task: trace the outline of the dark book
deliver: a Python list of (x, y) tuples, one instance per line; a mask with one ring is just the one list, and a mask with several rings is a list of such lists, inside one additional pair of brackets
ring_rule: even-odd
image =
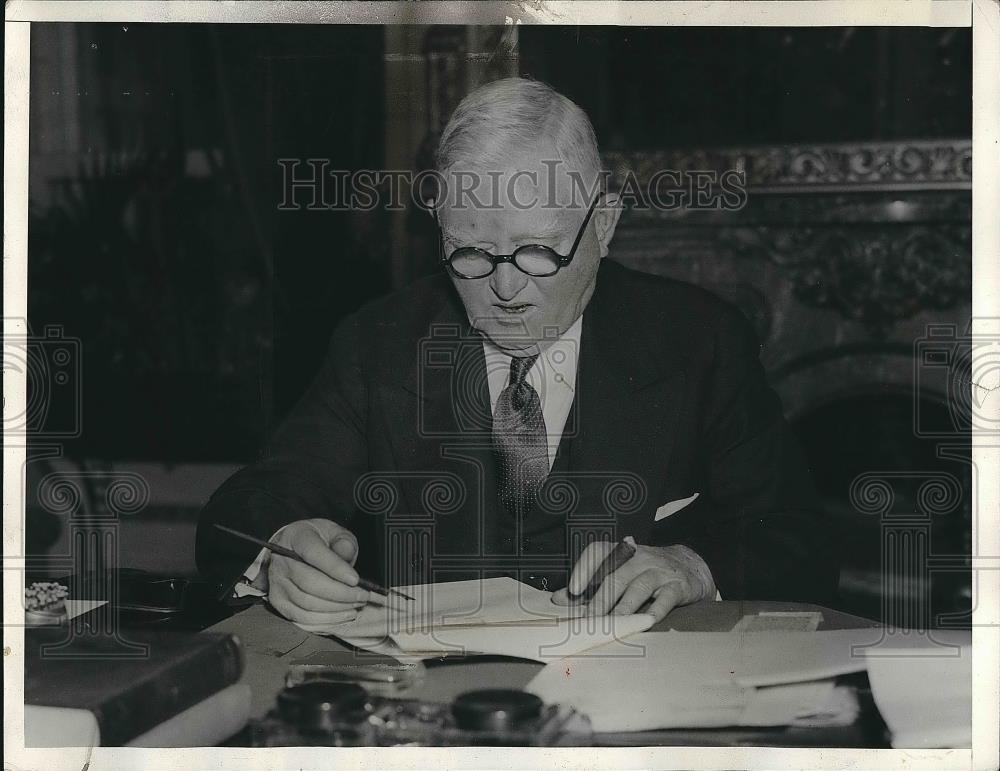
[[(120, 746), (174, 716), (238, 681), (244, 669), (244, 654), (239, 640), (230, 634), (182, 633), (132, 629), (124, 630), (121, 635), (131, 647), (126, 648), (123, 641), (107, 634), (70, 635), (66, 627), (25, 630), (25, 704), (90, 710), (97, 718), (102, 746)], [(138, 646), (147, 646), (149, 652), (144, 655)]]

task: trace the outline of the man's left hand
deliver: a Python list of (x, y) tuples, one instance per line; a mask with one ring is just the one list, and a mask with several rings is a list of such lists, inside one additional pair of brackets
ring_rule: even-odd
[[(626, 615), (634, 613), (652, 598), (652, 604), (641, 612), (651, 614), (659, 621), (676, 607), (715, 597), (716, 588), (708, 567), (698, 555), (686, 546), (676, 545), (661, 547), (638, 545), (636, 553), (623, 565), (606, 577), (588, 605), (588, 611), (596, 616), (605, 614)], [(575, 565), (567, 587), (576, 594), (582, 593), (600, 564), (617, 544), (603, 541), (591, 543), (583, 552)], [(564, 606), (572, 602), (565, 587), (555, 592), (551, 600)]]

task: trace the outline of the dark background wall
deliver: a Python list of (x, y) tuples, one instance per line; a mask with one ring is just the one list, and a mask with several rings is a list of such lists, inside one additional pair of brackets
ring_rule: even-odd
[(971, 44), (969, 30), (905, 28), (528, 28), (520, 31), (521, 69), (556, 85), (590, 114), (604, 150), (633, 150), (680, 146), (738, 145), (966, 136), (971, 135)]
[(373, 27), (146, 25), (89, 25), (33, 26), (33, 81), (30, 196), (32, 202), (29, 315), (34, 328), (56, 323), (82, 344), (85, 431), (69, 447), (70, 452), (101, 457), (182, 461), (244, 461), (250, 459), (274, 420), (299, 393), (336, 321), (366, 299), (389, 288), (384, 274), (385, 247), (366, 220), (349, 212), (278, 212), (283, 181), (276, 158), (328, 158), (335, 168), (379, 168), (383, 156), (382, 29)]
[[(150, 503), (124, 534), (123, 561), (158, 570), (189, 572), (192, 520), (200, 502), (235, 465), (248, 462), (312, 376), (333, 326), (358, 305), (435, 268), (433, 223), (411, 212), (281, 211), (283, 159), (329, 158), (331, 169), (422, 168), (451, 107), (477, 83), (515, 72), (545, 80), (579, 103), (590, 114), (604, 151), (635, 165), (665, 153), (823, 145), (855, 163), (874, 143), (905, 164), (928, 163), (971, 137), (971, 37), (969, 29), (875, 28), (517, 28), (36, 24), (32, 25), (30, 178), (29, 323), (35, 335), (52, 325), (79, 347), (79, 405), (55, 402), (32, 439), (37, 460), (28, 464), (29, 496), (58, 464), (102, 472), (138, 467), (151, 484)], [(847, 490), (860, 473), (874, 469), (927, 469), (956, 475), (969, 493), (968, 463), (942, 461), (935, 442), (913, 435), (914, 342), (931, 320), (963, 326), (969, 314), (971, 259), (961, 241), (968, 228), (967, 191), (960, 151), (958, 173), (931, 184), (888, 181), (875, 163), (874, 183), (840, 198), (818, 196), (808, 185), (780, 195), (753, 196), (747, 211), (699, 222), (624, 218), (615, 255), (640, 268), (695, 281), (726, 294), (763, 325), (765, 365), (779, 386), (840, 529), (843, 550), (853, 561), (855, 597), (844, 606), (874, 614), (880, 600), (881, 521), (854, 513)], [(788, 266), (788, 256), (757, 242), (779, 231), (805, 227), (809, 266)], [(968, 552), (968, 500), (938, 528), (938, 550)], [(36, 502), (29, 535), (40, 553), (65, 534), (64, 522)], [(70, 419), (76, 409), (82, 429), (58, 440), (55, 462), (44, 424)], [(961, 609), (969, 583), (964, 575), (942, 590), (942, 608)], [(925, 407), (947, 423), (949, 406), (939, 390)], [(859, 253), (815, 246), (832, 233)], [(867, 356), (832, 369), (815, 365), (846, 354)], [(168, 544), (152, 560), (146, 547), (153, 531)], [(918, 497), (913, 485), (898, 496), (904, 509)], [(92, 507), (100, 506), (97, 488), (87, 491)]]

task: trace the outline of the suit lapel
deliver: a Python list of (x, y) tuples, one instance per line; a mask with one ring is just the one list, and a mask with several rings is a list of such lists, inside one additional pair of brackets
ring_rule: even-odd
[[(415, 358), (404, 374), (402, 388), (392, 400), (395, 418), (388, 431), (397, 463), (404, 511), (421, 512), (434, 523), (434, 555), (473, 558), (487, 552), (491, 537), (487, 524), (495, 522), (495, 473), (491, 442), (492, 419), (482, 339), (472, 330), (456, 302), (448, 302), (434, 318)], [(449, 507), (434, 506), (433, 486), (437, 480), (456, 490), (461, 502)], [(434, 580), (448, 580), (443, 574)]]
[(674, 443), (674, 426), (683, 398), (687, 360), (669, 341), (649, 339), (648, 323), (624, 286), (618, 265), (603, 264), (597, 287), (584, 315), (574, 412), (576, 419), (570, 460), (573, 477), (579, 481), (580, 504), (575, 515), (614, 521), (639, 537), (650, 523), (669, 469), (669, 459)]

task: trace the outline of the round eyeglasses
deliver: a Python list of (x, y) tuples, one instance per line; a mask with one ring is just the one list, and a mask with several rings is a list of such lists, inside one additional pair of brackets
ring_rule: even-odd
[(574, 256), (600, 196), (598, 195), (591, 204), (575, 238), (570, 252), (564, 256), (547, 246), (539, 244), (526, 244), (515, 249), (510, 255), (496, 255), (477, 247), (459, 247), (446, 257), (444, 251), (444, 234), (439, 222), (436, 207), (432, 204), (435, 221), (439, 229), (439, 258), (457, 278), (472, 279), (489, 277), (496, 269), (497, 265), (509, 262), (529, 276), (538, 277), (552, 276), (571, 262)]

